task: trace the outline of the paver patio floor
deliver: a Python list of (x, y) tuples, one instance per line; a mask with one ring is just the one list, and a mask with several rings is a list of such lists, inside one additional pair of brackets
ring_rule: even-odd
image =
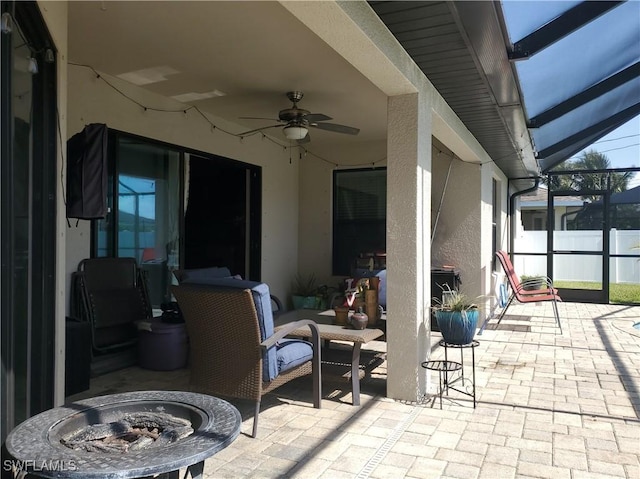
[[(436, 389), (437, 373), (429, 379), (429, 397), (410, 403), (386, 398), (386, 363), (374, 371), (373, 377), (362, 385), (362, 406), (353, 408), (348, 385), (324, 384), (322, 410), (311, 407), (310, 379), (302, 378), (264, 397), (257, 439), (251, 438), (253, 404), (233, 401), (243, 414), (242, 434), (228, 447), (205, 462), (205, 478), (472, 478), (500, 479), (505, 478), (640, 478), (640, 331), (632, 328), (640, 319), (640, 307), (570, 303), (559, 304), (564, 334), (556, 328), (550, 304), (512, 305), (498, 329), (493, 319), (480, 337), (476, 352), (477, 408), (469, 397), (457, 394), (453, 401), (444, 399), (442, 411), (431, 398)], [(188, 370), (156, 372), (133, 367), (93, 379), (90, 390), (69, 399), (134, 390), (188, 389)], [(443, 358), (439, 332), (431, 334), (432, 358)], [(372, 347), (383, 350), (386, 343), (374, 342)]]

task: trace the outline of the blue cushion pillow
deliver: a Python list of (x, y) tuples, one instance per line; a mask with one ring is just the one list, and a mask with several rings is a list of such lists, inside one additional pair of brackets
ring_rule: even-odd
[(305, 363), (313, 358), (313, 347), (309, 342), (296, 339), (284, 339), (286, 340), (279, 341), (276, 350), (278, 368), (278, 372), (282, 373), (295, 367)]

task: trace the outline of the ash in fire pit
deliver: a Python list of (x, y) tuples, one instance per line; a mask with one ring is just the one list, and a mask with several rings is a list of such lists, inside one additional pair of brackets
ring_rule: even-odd
[(144, 449), (150, 447), (158, 447), (167, 445), (189, 436), (194, 432), (191, 421), (162, 412), (139, 412), (135, 413), (125, 413), (120, 419), (108, 423), (92, 424), (61, 438), (60, 442), (73, 450), (83, 450), (89, 452), (113, 452), (122, 453)]

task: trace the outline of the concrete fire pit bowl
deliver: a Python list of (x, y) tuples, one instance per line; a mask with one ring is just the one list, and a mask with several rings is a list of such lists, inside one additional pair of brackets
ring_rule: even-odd
[[(201, 477), (205, 459), (229, 445), (240, 433), (241, 417), (237, 409), (229, 403), (216, 397), (195, 393), (175, 391), (143, 391), (102, 396), (83, 400), (46, 411), (27, 420), (15, 428), (7, 437), (6, 448), (14, 459), (12, 463), (16, 471), (24, 471), (39, 477), (49, 478), (92, 479), (140, 478), (177, 471), (182, 468), (189, 468), (192, 478)], [(129, 450), (125, 452), (111, 452), (76, 450), (65, 444), (65, 440), (84, 428), (90, 428), (103, 424), (113, 424), (124, 415), (139, 415), (155, 412), (190, 421), (193, 432), (175, 441), (138, 450)]]

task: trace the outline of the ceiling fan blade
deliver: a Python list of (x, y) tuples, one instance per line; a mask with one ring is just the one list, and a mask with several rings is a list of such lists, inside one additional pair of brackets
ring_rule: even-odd
[(245, 119), (260, 120), (279, 121), (281, 120), (273, 118), (257, 117), (238, 117), (238, 119)]
[(272, 125), (259, 128), (252, 130), (247, 131), (245, 132), (239, 133), (240, 136), (244, 136), (261, 131), (267, 129), (277, 127), (282, 127), (281, 123), (276, 125)]
[(310, 113), (304, 117), (306, 121), (313, 122), (324, 121), (331, 120), (332, 118), (324, 114), (318, 113)]
[(340, 133), (353, 135), (357, 135), (361, 131), (357, 128), (352, 127), (338, 124), (330, 123), (314, 123), (309, 126), (324, 130)]

